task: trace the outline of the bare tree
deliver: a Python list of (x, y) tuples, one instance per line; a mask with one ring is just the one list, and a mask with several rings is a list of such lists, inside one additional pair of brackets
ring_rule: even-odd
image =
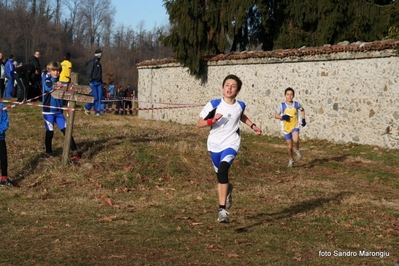
[(69, 36), (70, 36), (72, 42), (75, 42), (77, 37), (76, 32), (76, 27), (77, 15), (79, 7), (80, 0), (66, 0), (62, 2), (64, 4), (68, 11), (64, 13), (66, 14), (64, 18), (64, 32)]
[(113, 14), (115, 13), (115, 9), (110, 0), (88, 0), (80, 2), (80, 7), (77, 14), (78, 30), (79, 37), (85, 43), (89, 44), (92, 48), (96, 44), (100, 44), (104, 38), (104, 32), (112, 27), (113, 19)]

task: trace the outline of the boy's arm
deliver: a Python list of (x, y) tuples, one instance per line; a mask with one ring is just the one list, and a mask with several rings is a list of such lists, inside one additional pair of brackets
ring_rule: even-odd
[(250, 127), (254, 130), (256, 134), (260, 135), (262, 133), (261, 129), (257, 127), (257, 125), (250, 120), (245, 114), (243, 114), (240, 119), (241, 121)]
[(206, 120), (203, 118), (201, 116), (197, 123), (197, 127), (200, 128), (208, 126), (211, 126), (219, 120), (223, 115), (219, 113), (216, 113), (214, 117)]
[[(281, 104), (277, 106), (275, 110), (276, 114), (275, 112), (275, 119), (283, 120), (287, 120), (290, 118), (286, 115), (281, 114), (282, 112), (282, 106)], [(284, 119), (286, 118), (288, 117), (288, 119)]]
[(276, 113), (275, 116), (276, 119), (282, 120), (283, 119), (283, 115), (282, 115), (278, 113)]
[(302, 119), (301, 124), (302, 127), (306, 126), (307, 122), (306, 124), (305, 113), (305, 111), (303, 107), (301, 110), (301, 115)]
[(89, 82), (89, 84), (92, 80), (93, 67), (94, 63), (93, 60), (90, 60), (87, 64), (86, 68), (87, 74), (87, 78)]
[(52, 91), (53, 89), (53, 83), (51, 79), (51, 77), (47, 77), (47, 75), (44, 81), (46, 82), (43, 85), (44, 91), (47, 92)]
[[(9, 126), (9, 122), (8, 113), (6, 109), (4, 109), (0, 111), (0, 133), (4, 133), (8, 128)], [(4, 106), (0, 107), (3, 108), (4, 108)]]

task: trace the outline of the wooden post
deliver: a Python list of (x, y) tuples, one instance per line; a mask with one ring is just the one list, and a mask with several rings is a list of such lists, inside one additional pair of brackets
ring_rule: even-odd
[[(73, 110), (69, 111), (69, 115), (67, 118), (67, 122), (65, 136), (63, 148), (62, 159), (62, 165), (67, 166), (69, 163), (69, 157), (71, 141), (72, 136), (74, 119), (75, 112), (76, 111)], [(76, 106), (76, 101), (70, 101), (69, 107), (74, 110)], [(74, 94), (74, 92), (71, 93)]]
[(69, 157), (71, 141), (72, 137), (73, 127), (76, 103), (77, 101), (84, 102), (89, 102), (93, 103), (95, 98), (91, 95), (86, 95), (91, 92), (91, 88), (87, 86), (74, 86), (70, 92), (65, 90), (55, 89), (51, 94), (53, 98), (67, 100), (69, 101), (69, 107), (73, 110), (69, 111), (69, 115), (66, 120), (67, 122), (64, 141), (62, 157), (62, 163), (65, 167), (69, 162)]

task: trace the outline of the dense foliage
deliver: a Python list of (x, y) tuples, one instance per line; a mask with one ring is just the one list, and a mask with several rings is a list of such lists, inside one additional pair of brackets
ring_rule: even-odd
[(286, 49), (304, 46), (320, 46), (326, 44), (334, 44), (345, 40), (350, 42), (361, 41), (372, 41), (384, 39), (389, 35), (395, 37), (399, 23), (399, 4), (393, 0), (355, 0), (351, 1), (335, 0), (304, 0), (300, 1), (288, 0), (163, 0), (171, 23), (171, 34), (162, 40), (166, 46), (172, 49), (176, 58), (190, 69), (191, 74), (201, 77), (204, 73), (204, 65), (201, 58), (205, 55), (259, 49), (263, 50)]

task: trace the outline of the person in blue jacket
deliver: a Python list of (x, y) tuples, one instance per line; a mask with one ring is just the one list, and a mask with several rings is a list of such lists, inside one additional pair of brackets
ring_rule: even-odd
[(5, 71), (7, 79), (7, 81), (5, 93), (5, 98), (10, 99), (12, 98), (12, 94), (13, 92), (15, 79), (14, 78), (15, 65), (14, 64), (14, 55), (10, 55), (5, 65)]
[(0, 186), (13, 186), (13, 185), (12, 181), (8, 178), (8, 166), (7, 151), (5, 139), (6, 133), (5, 133), (9, 126), (9, 119), (7, 110), (4, 105), (0, 102), (0, 159), (1, 177)]
[[(42, 78), (42, 82), (43, 94), (42, 98), (43, 104), (42, 114), (44, 119), (46, 132), (45, 137), (45, 146), (47, 154), (52, 154), (52, 141), (54, 133), (54, 123), (56, 123), (60, 130), (65, 136), (66, 125), (66, 121), (62, 111), (63, 104), (63, 100), (54, 98), (49, 92), (53, 90), (53, 84), (56, 84), (58, 86), (62, 86), (61, 82), (58, 79), (62, 68), (59, 62), (52, 61), (48, 64), (46, 68), (47, 72), (43, 73)], [(71, 137), (71, 149), (73, 153), (73, 159), (79, 159), (80, 155), (78, 151), (73, 137)]]

